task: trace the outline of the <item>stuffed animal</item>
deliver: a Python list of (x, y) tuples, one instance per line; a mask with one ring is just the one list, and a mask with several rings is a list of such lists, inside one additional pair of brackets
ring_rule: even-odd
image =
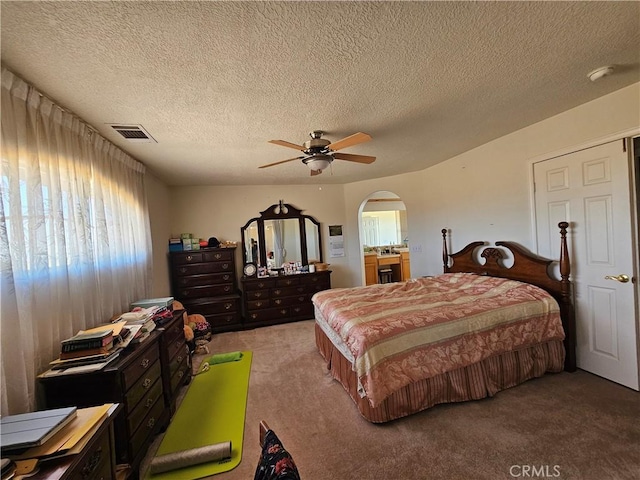
[(187, 342), (191, 342), (193, 341), (195, 336), (194, 333), (193, 328), (192, 330), (191, 326), (185, 324), (183, 328), (184, 328), (184, 334)]
[(194, 353), (210, 353), (207, 344), (211, 338), (211, 330), (209, 325), (204, 316), (200, 314), (192, 314), (187, 317), (188, 326), (193, 330), (194, 336)]

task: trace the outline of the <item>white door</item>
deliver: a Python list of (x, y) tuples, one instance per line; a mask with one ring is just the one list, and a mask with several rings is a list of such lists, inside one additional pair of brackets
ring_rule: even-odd
[(623, 142), (620, 140), (534, 164), (535, 200), (538, 250), (540, 254), (552, 258), (559, 258), (558, 223), (566, 219), (570, 224), (568, 237), (571, 260), (571, 278), (573, 282), (577, 330), (577, 364), (580, 368), (629, 387), (638, 390), (638, 356), (636, 329), (637, 316), (632, 279), (634, 275), (629, 168), (629, 154), (623, 150)]
[(362, 215), (363, 244), (369, 246), (379, 246), (379, 218), (374, 216)]

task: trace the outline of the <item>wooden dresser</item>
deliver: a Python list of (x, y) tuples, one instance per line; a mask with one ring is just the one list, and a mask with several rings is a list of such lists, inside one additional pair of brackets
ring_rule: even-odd
[(202, 314), (207, 320), (213, 332), (236, 330), (240, 328), (242, 319), (241, 308), (241, 297), (237, 285), (237, 278), (235, 258), (236, 248), (208, 248), (199, 250), (178, 252), (170, 252), (172, 295), (183, 304), (189, 314)]
[(311, 298), (314, 293), (331, 288), (330, 279), (330, 270), (312, 273), (306, 273), (265, 278), (245, 277), (241, 278), (245, 309), (245, 326), (250, 328), (315, 318)]
[(87, 407), (109, 403), (120, 403), (124, 407), (115, 420), (115, 453), (117, 463), (130, 465), (135, 477), (142, 460), (154, 436), (166, 428), (174, 410), (178, 388), (185, 377), (190, 378), (188, 352), (182, 328), (182, 311), (176, 311), (171, 319), (156, 329), (142, 343), (128, 346), (118, 358), (99, 371), (55, 376), (40, 376), (39, 380), (45, 409), (67, 406)]

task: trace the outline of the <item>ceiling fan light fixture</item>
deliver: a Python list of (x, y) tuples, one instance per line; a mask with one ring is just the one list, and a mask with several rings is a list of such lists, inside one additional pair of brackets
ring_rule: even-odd
[(330, 155), (323, 154), (319, 154), (311, 157), (305, 160), (305, 164), (313, 171), (323, 170), (327, 168), (331, 163), (333, 159)]

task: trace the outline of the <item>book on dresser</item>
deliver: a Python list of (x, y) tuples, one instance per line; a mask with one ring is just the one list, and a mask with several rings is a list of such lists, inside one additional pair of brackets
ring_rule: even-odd
[(0, 444), (3, 455), (6, 453), (42, 445), (56, 433), (75, 418), (77, 409), (76, 407), (66, 407), (22, 414), (4, 416), (0, 421), (0, 436), (1, 440)]

